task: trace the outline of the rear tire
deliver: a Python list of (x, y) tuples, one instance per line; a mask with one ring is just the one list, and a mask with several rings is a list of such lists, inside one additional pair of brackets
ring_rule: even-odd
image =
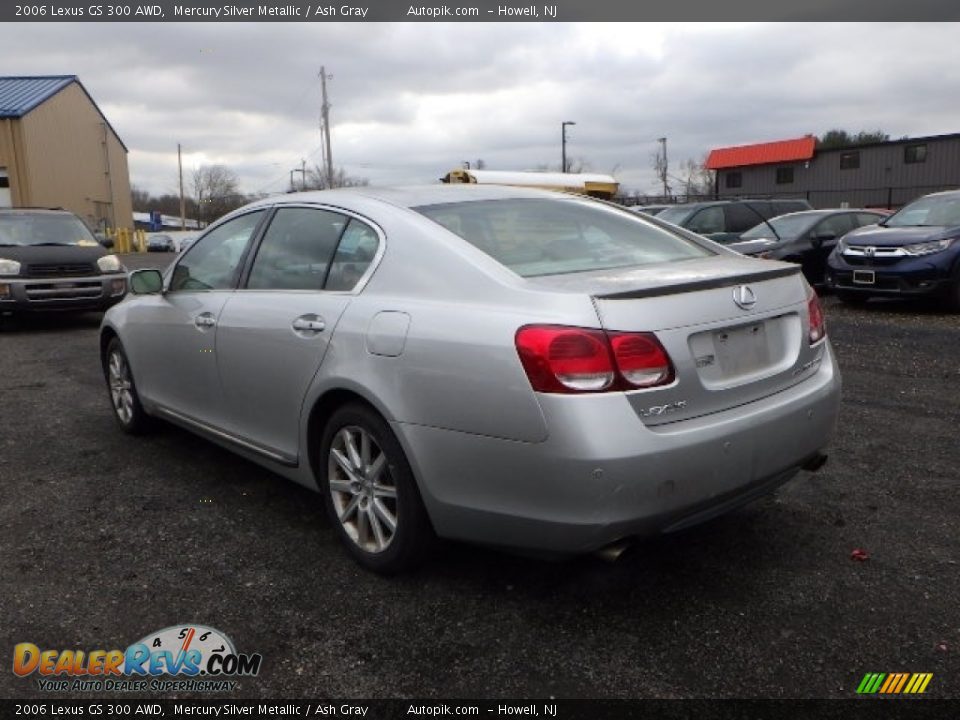
[(105, 356), (104, 371), (114, 416), (123, 431), (133, 435), (140, 434), (149, 429), (150, 419), (142, 407), (127, 357), (119, 339), (114, 337), (108, 344)]
[(364, 404), (351, 403), (336, 410), (327, 423), (322, 436), (319, 451), (320, 487), (331, 522), (348, 551), (359, 564), (377, 573), (394, 574), (410, 570), (422, 563), (434, 541), (434, 534), (408, 462), (398, 440), (382, 417)]

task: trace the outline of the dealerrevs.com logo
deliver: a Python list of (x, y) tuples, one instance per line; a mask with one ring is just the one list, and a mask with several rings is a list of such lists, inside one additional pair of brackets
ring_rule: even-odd
[(15, 645), (13, 657), (13, 672), (24, 679), (35, 675), (40, 691), (110, 691), (114, 692), (139, 691), (228, 691), (236, 689), (239, 684), (234, 678), (256, 676), (260, 670), (263, 655), (237, 653), (231, 639), (214, 628), (198, 625), (184, 625), (169, 627), (150, 634), (122, 650), (68, 650), (42, 649), (33, 643), (25, 642)]

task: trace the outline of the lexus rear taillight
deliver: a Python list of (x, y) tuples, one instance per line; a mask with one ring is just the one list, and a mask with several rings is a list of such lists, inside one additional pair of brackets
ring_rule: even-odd
[(674, 377), (673, 366), (665, 350), (653, 334), (647, 333), (606, 332), (594, 329), (562, 326), (525, 326), (517, 332), (515, 340), (519, 357), (534, 390), (549, 393), (570, 393), (616, 391), (655, 387), (671, 383)]
[(809, 342), (811, 345), (816, 343), (823, 339), (826, 335), (826, 329), (824, 316), (821, 304), (817, 295), (813, 288), (808, 288), (808, 305), (809, 327)]

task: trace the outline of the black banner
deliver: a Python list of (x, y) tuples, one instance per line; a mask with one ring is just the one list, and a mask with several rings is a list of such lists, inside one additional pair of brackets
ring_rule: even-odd
[(167, 718), (195, 717), (218, 718), (343, 718), (371, 720), (426, 718), (538, 718), (545, 720), (602, 720), (641, 719), (646, 720), (692, 718), (699, 720), (791, 720), (795, 718), (814, 720), (865, 720), (877, 718), (916, 718), (932, 720), (957, 716), (960, 702), (954, 700), (894, 699), (868, 698), (845, 700), (517, 700), (285, 700), (210, 700), (58, 700), (0, 701), (0, 717), (23, 718), (77, 717), (108, 718), (141, 718), (155, 716)]
[(327, 2), (296, 0), (268, 2), (203, 0), (147, 0), (141, 3), (80, 0), (56, 0), (52, 2), (3, 3), (0, 9), (0, 22), (282, 22), (558, 22), (595, 21), (603, 22), (697, 21), (943, 21), (960, 19), (960, 4), (947, 0), (919, 0), (909, 3), (881, 0), (810, 0), (794, 3), (773, 3), (760, 0), (727, 0), (721, 3), (710, 0), (675, 0), (671, 2), (625, 2), (621, 0), (550, 0), (538, 3), (527, 3), (522, 0), (466, 0), (428, 2), (413, 0)]

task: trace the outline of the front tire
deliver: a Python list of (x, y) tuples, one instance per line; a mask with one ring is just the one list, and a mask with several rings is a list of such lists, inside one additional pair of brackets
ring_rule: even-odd
[(104, 369), (109, 393), (115, 418), (123, 431), (129, 434), (140, 434), (148, 429), (150, 421), (141, 404), (128, 360), (120, 340), (114, 336), (107, 345)]
[(368, 569), (385, 575), (411, 570), (423, 561), (432, 543), (434, 535), (411, 470), (401, 446), (386, 422), (368, 406), (350, 403), (335, 411), (325, 427), (320, 446), (321, 489), (330, 519), (340, 538), (356, 561)]

